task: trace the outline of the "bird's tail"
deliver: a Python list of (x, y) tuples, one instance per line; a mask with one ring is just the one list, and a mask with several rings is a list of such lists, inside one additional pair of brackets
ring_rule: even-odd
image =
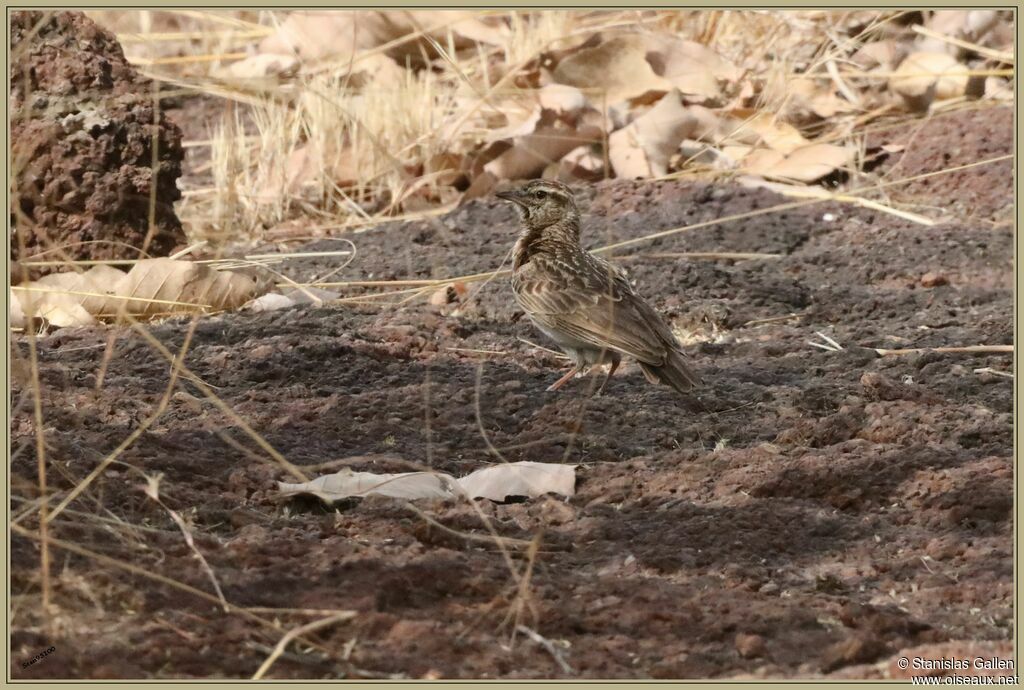
[(678, 351), (670, 349), (664, 365), (658, 366), (638, 362), (646, 378), (653, 383), (663, 383), (672, 387), (680, 393), (684, 393), (690, 389), (701, 385), (701, 379), (685, 360), (684, 355)]

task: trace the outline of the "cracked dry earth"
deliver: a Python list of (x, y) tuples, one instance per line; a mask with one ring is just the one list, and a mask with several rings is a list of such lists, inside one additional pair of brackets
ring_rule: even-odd
[[(899, 677), (898, 655), (1012, 656), (1013, 552), (1012, 378), (1009, 354), (878, 354), (869, 349), (1013, 344), (1012, 167), (1008, 161), (963, 171), (930, 204), (957, 212), (931, 228), (853, 205), (817, 204), (704, 227), (620, 250), (616, 255), (647, 298), (670, 318), (708, 385), (688, 398), (646, 383), (634, 364), (619, 372), (602, 398), (587, 398), (585, 380), (545, 393), (563, 367), (525, 320), (517, 321), (507, 281), (492, 280), (467, 304), (347, 305), (216, 316), (199, 320), (185, 363), (276, 449), (301, 468), (342, 460), (361, 470), (401, 471), (405, 460), (459, 475), (494, 462), (480, 428), (506, 459), (577, 463), (577, 495), (479, 506), (502, 536), (526, 540), (542, 534), (524, 599), (493, 541), (463, 538), (428, 524), (397, 501), (372, 498), (327, 508), (310, 499), (279, 500), (274, 487), (288, 475), (186, 378), (164, 414), (49, 527), (56, 538), (211, 593), (213, 585), (166, 510), (145, 496), (143, 474), (162, 473), (161, 500), (184, 518), (229, 602), (237, 606), (356, 611), (355, 617), (314, 632), (276, 661), (267, 677), (638, 678)], [(249, 677), (287, 630), (328, 614), (252, 611), (278, 627), (222, 610), (215, 602), (62, 548), (54, 548), (52, 628), (41, 610), (38, 542), (16, 534), (11, 541), (13, 616), (11, 673), (18, 678)], [(96, 384), (110, 330), (65, 328), (38, 341), (50, 489), (60, 495), (81, 480), (155, 409), (168, 381), (169, 364), (140, 337), (121, 328), (101, 387)], [(430, 278), (474, 273), (498, 266), (515, 236), (515, 214), (499, 202), (481, 199), (441, 218), (388, 226), (353, 236), (359, 250), (344, 279)], [(724, 184), (612, 181), (581, 191), (590, 247), (790, 202), (772, 193)], [(914, 134), (911, 160), (889, 159), (893, 179), (1012, 153), (1012, 112), (995, 108), (939, 116)], [(12, 381), (12, 509), (30, 531), (38, 528), (28, 503), (37, 493), (31, 389), (16, 375)], [(466, 504), (420, 502), (417, 508), (450, 530), (487, 537), (478, 514)], [(672, 254), (723, 251), (779, 254), (776, 258), (736, 261), (687, 260)], [(189, 321), (172, 319), (150, 329), (173, 352), (182, 345)], [(550, 641), (556, 655), (522, 634), (509, 650), (509, 614), (519, 609), (521, 623)], [(290, 275), (303, 279), (330, 269), (325, 260), (292, 265)], [(813, 347), (817, 330), (841, 344), (840, 352)], [(57, 651), (26, 670), (18, 663), (51, 646)], [(526, 552), (512, 549), (513, 567), (525, 568)], [(929, 189), (917, 184), (914, 200), (928, 199)], [(327, 239), (307, 249), (337, 248)]]

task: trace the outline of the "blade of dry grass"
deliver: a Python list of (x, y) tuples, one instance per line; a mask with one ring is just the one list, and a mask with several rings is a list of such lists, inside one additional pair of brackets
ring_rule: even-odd
[(953, 37), (937, 32), (922, 25), (916, 24), (910, 28), (917, 34), (943, 41), (955, 46), (969, 50), (986, 57), (1003, 62), (1013, 64), (1015, 63), (1015, 58), (1013, 54), (1002, 51), (996, 50), (974, 43)]
[(160, 497), (159, 486), (162, 475), (146, 476), (145, 493), (168, 513), (181, 532), (187, 545), (199, 561), (209, 577), (218, 598), (225, 613), (229, 612), (229, 605), (223, 593), (216, 575), (206, 559), (195, 543), (194, 537), (185, 522), (178, 513), (165, 504)]
[[(48, 536), (47, 540), (49, 545), (111, 567), (120, 570), (152, 580), (220, 606), (221, 602), (218, 597), (167, 576), (115, 558), (93, 551), (74, 543)], [(286, 632), (279, 622), (258, 615), (247, 608), (228, 603), (229, 613), (240, 615), (255, 623), (280, 632)], [(41, 535), (18, 525), (11, 524), (10, 528), (12, 532), (37, 542), (41, 542)], [(312, 640), (302, 639), (305, 643), (331, 655), (329, 650)], [(345, 612), (339, 611), (338, 614), (349, 613), (355, 615), (359, 612)]]
[(194, 317), (190, 323), (178, 355), (171, 357), (171, 371), (167, 386), (155, 410), (81, 481), (66, 496), (51, 512), (51, 518), (56, 517), (96, 479), (105, 471), (108, 466), (112, 463), (154, 424), (165, 412), (175, 388), (180, 373), (184, 367), (184, 360), (199, 320)]
[(272, 666), (285, 650), (290, 643), (299, 637), (356, 617), (357, 611), (347, 611), (329, 616), (323, 619), (300, 626), (291, 630), (282, 637), (268, 657), (252, 677), (252, 680), (260, 680)]
[[(31, 327), (27, 328), (28, 339), (31, 386), (33, 393), (33, 413), (36, 441), (38, 490), (41, 500), (39, 508), (39, 527), (42, 540), (40, 547), (40, 570), (43, 614), (49, 622), (50, 615), (51, 587), (50, 580), (50, 560), (49, 545), (46, 541), (48, 534), (48, 527), (51, 517), (47, 511), (46, 501), (48, 497), (47, 486), (46, 448), (43, 416), (42, 411), (42, 393), (39, 372), (39, 364), (35, 330)], [(31, 324), (34, 314), (28, 313), (28, 323)]]
[(948, 353), (967, 354), (1014, 354), (1014, 345), (976, 345), (974, 346), (942, 347), (928, 348), (907, 348), (895, 349), (873, 348), (880, 356), (887, 356), (911, 354), (915, 354), (925, 352)]

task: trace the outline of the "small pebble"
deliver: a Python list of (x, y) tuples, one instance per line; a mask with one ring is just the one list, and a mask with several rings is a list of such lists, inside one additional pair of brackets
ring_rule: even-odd
[(932, 272), (926, 272), (920, 279), (920, 284), (926, 288), (931, 288), (946, 285), (949, 283), (948, 278), (944, 275)]

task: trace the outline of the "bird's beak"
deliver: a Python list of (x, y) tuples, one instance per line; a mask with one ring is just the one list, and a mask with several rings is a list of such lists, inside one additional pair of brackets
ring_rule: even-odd
[(514, 203), (520, 206), (525, 206), (522, 200), (524, 195), (522, 191), (518, 190), (509, 190), (495, 193), (495, 196), (500, 199)]

